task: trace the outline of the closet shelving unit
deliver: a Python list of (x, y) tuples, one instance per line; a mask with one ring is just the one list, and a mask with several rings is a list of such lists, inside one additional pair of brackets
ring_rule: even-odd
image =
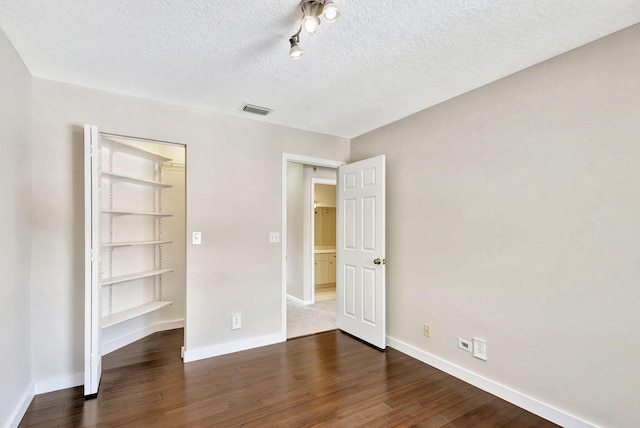
[[(131, 144), (119, 137), (101, 134), (101, 148), (108, 151), (108, 171), (101, 171), (101, 179), (108, 188), (108, 206), (101, 211), (108, 221), (108, 241), (100, 243), (103, 260), (106, 256), (107, 270), (102, 272), (100, 283), (101, 289), (106, 290), (107, 310), (102, 312), (101, 325), (103, 329), (163, 308), (173, 303), (162, 299), (162, 275), (174, 270), (163, 266), (162, 246), (172, 242), (163, 238), (162, 219), (172, 215), (162, 211), (162, 190), (173, 186), (162, 182), (162, 164), (173, 160), (173, 159)], [(114, 287), (131, 287), (137, 280), (151, 279), (153, 283), (153, 300), (140, 302), (136, 305), (123, 310), (113, 311), (113, 300)], [(113, 204), (114, 197), (122, 196), (117, 192), (126, 192), (125, 188), (114, 188), (115, 183), (126, 183), (153, 192), (153, 211), (114, 209)], [(133, 272), (113, 275), (114, 264), (118, 262), (113, 253), (124, 247), (151, 247), (153, 254), (153, 269), (146, 266), (136, 267)], [(132, 216), (145, 219), (152, 231), (152, 239), (137, 241), (114, 241), (114, 218)], [(148, 161), (153, 165), (154, 180), (114, 171), (114, 157), (118, 153), (126, 156)]]

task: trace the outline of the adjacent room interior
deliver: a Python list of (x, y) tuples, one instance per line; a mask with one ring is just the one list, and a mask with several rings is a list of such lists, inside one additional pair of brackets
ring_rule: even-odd
[(336, 220), (336, 169), (289, 162), (287, 166), (287, 219), (286, 223), (287, 249), (287, 268), (286, 272), (287, 294), (287, 339), (336, 329)]

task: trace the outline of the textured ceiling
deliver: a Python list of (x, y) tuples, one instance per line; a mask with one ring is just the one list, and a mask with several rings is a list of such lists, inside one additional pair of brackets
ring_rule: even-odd
[[(315, 36), (300, 36), (305, 58), (295, 62), (288, 59), (289, 37), (297, 31), (301, 14), (298, 0), (252, 0), (230, 1), (197, 0), (0, 0), (0, 25), (34, 76), (120, 93), (199, 108), (349, 138), (354, 137), (639, 22), (640, 0), (335, 0), (343, 15), (335, 24), (322, 24)], [(240, 111), (244, 102), (272, 108), (274, 112), (263, 118)]]

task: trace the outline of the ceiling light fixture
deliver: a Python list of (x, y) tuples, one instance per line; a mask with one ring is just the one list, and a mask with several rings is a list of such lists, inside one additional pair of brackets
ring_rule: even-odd
[(299, 59), (305, 54), (299, 45), (299, 36), (302, 31), (310, 35), (316, 34), (318, 27), (322, 21), (329, 23), (335, 22), (340, 16), (340, 12), (336, 5), (330, 0), (302, 0), (300, 5), (303, 15), (298, 32), (289, 39), (291, 46), (289, 53), (290, 59), (295, 60)]
[(290, 41), (291, 47), (289, 53), (290, 58), (293, 60), (297, 60), (303, 57), (304, 53), (304, 51), (300, 48), (298, 44), (299, 42), (299, 32), (295, 35), (291, 37), (289, 41)]

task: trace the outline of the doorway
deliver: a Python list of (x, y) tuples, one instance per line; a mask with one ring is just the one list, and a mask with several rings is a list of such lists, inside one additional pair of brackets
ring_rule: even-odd
[[(314, 227), (317, 205), (314, 208), (315, 185), (333, 185), (334, 200), (337, 169), (344, 162), (312, 158), (295, 155), (283, 154), (282, 175), (283, 190), (282, 195), (283, 212), (282, 227), (282, 290), (282, 330), (285, 338), (310, 334), (335, 328), (335, 297), (321, 302), (316, 301), (315, 277), (319, 274), (315, 268), (315, 246), (316, 237)], [(332, 248), (335, 255), (335, 227)], [(335, 294), (335, 279), (332, 287)], [(324, 280), (326, 286), (328, 270)]]
[(337, 293), (336, 320), (337, 328), (362, 340), (379, 349), (384, 349), (386, 345), (386, 305), (385, 204), (385, 155), (380, 155), (348, 164), (308, 157), (283, 153), (281, 170), (282, 174), (282, 232), (283, 236), (282, 251), (282, 330), (283, 340), (287, 339), (287, 288), (289, 280), (288, 275), (288, 225), (287, 221), (288, 203), (288, 166), (295, 164), (330, 167), (339, 173), (337, 199), (338, 222), (336, 295)]
[(184, 327), (186, 295), (186, 234), (185, 230), (186, 208), (186, 145), (98, 132), (97, 126), (85, 125), (85, 243), (87, 256), (85, 262), (85, 397), (96, 397), (100, 381), (102, 356), (155, 332)]

